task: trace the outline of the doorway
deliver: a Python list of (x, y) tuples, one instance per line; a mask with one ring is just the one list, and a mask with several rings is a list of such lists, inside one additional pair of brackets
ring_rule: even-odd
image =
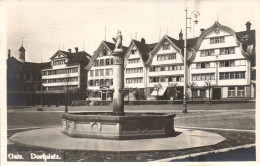
[(215, 100), (220, 100), (221, 98), (221, 88), (213, 88), (213, 94), (212, 99)]

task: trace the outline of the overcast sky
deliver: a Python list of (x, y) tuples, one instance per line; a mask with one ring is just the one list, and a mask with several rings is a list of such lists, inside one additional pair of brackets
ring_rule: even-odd
[(184, 33), (185, 21), (185, 7), (187, 6), (189, 16), (192, 11), (196, 10), (200, 12), (199, 22), (195, 27), (193, 35), (193, 29), (187, 33), (189, 37), (198, 36), (201, 28), (208, 28), (217, 20), (222, 24), (230, 27), (236, 31), (242, 31), (246, 30), (245, 23), (250, 20), (252, 24), (252, 29), (255, 29), (257, 19), (255, 15), (260, 13), (256, 8), (256, 1), (238, 1), (232, 0), (228, 1), (206, 0), (186, 0), (188, 1), (166, 0), (155, 1), (149, 0), (144, 1), (120, 0), (111, 1), (101, 0), (97, 2), (87, 1), (19, 1), (5, 2), (6, 7), (7, 33), (7, 46), (12, 52), (12, 56), (18, 57), (18, 50), (21, 45), (22, 37), (24, 38), (24, 46), (26, 50), (26, 61), (35, 62), (47, 62), (52, 55), (58, 50), (67, 50), (70, 48), (75, 51), (74, 47), (79, 47), (79, 51), (83, 50), (83, 44), (85, 51), (92, 55), (99, 45), (105, 38), (105, 26), (106, 28), (106, 40), (112, 42), (111, 38), (115, 36), (118, 28), (122, 31), (123, 39), (123, 45), (128, 46), (131, 40), (137, 38), (137, 41), (144, 37), (147, 43), (151, 43), (158, 42), (159, 38), (166, 34), (177, 39), (181, 28)]

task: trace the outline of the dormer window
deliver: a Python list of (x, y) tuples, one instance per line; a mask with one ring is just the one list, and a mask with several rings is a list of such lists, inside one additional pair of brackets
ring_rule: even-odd
[(242, 41), (247, 41), (249, 37), (249, 35), (245, 35), (242, 37)]
[(162, 47), (164, 51), (165, 50), (169, 50), (170, 49), (170, 45), (167, 43), (162, 45), (164, 46)]

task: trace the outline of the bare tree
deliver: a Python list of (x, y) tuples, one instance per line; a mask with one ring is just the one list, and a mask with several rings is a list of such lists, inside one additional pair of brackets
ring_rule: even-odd
[(211, 95), (210, 91), (213, 86), (211, 82), (212, 81), (205, 81), (204, 84), (205, 89), (208, 89), (209, 93), (209, 102), (211, 102), (210, 97), (210, 93)]
[(68, 111), (69, 99), (70, 96), (68, 95), (71, 93), (73, 93), (73, 89), (71, 88), (70, 88), (72, 80), (70, 80), (71, 78), (70, 79), (69, 74), (67, 70), (65, 68), (67, 75), (66, 73), (66, 77), (60, 79), (60, 80), (63, 84), (63, 88), (65, 95), (65, 113), (69, 112)]
[(192, 103), (193, 101), (193, 93), (194, 91), (197, 87), (198, 86), (197, 83), (193, 82), (189, 82), (188, 87), (189, 89), (190, 87), (191, 93)]
[(171, 92), (173, 99), (173, 103), (176, 97), (177, 91), (178, 93), (177, 87), (178, 89), (178, 84), (176, 83), (171, 83), (170, 82), (169, 87), (171, 87), (170, 94)]
[(87, 106), (89, 102), (89, 98), (94, 91), (92, 90), (86, 89), (85, 92), (87, 99)]

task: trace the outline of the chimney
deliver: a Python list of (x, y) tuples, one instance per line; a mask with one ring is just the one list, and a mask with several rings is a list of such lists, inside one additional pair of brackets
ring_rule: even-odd
[(12, 50), (8, 49), (8, 59), (10, 59), (11, 55), (11, 51)]
[(71, 54), (71, 49), (69, 49), (68, 50)]
[(202, 28), (200, 29), (201, 33), (202, 34), (205, 30), (206, 29)]
[(179, 34), (179, 40), (183, 40), (183, 36), (182, 29)]
[(141, 40), (141, 43), (145, 44), (145, 39), (143, 37)]
[(75, 47), (75, 52), (78, 53), (78, 47)]
[(250, 21), (249, 21), (245, 24), (246, 26), (246, 30), (249, 31), (250, 31), (251, 25)]

